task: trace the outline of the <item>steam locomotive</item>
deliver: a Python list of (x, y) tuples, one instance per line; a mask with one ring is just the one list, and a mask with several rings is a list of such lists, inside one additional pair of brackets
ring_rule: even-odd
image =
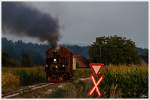
[(47, 80), (50, 82), (59, 82), (63, 81), (68, 80), (73, 77), (73, 56), (72, 52), (67, 49), (68, 48), (61, 47), (59, 48), (49, 48), (46, 53), (47, 53), (46, 64), (45, 69)]

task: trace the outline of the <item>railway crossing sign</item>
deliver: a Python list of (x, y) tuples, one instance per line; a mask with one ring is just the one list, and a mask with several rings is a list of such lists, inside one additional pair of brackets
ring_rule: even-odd
[[(104, 67), (104, 64), (90, 64), (90, 68), (91, 68), (91, 75), (90, 75), (90, 78), (93, 84), (95, 85), (92, 88), (89, 92), (88, 95), (91, 96), (92, 94), (94, 94), (94, 91), (96, 91), (99, 97), (101, 97), (102, 96), (102, 93), (100, 92), (98, 87), (102, 81), (103, 81), (104, 77), (99, 75), (99, 72), (101, 68), (103, 68)], [(96, 78), (95, 77), (98, 77), (99, 78), (98, 81), (96, 82)], [(94, 76), (96, 76), (94, 77)]]

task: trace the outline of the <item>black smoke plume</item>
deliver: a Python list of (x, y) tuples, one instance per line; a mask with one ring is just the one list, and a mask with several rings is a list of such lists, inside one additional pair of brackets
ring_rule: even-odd
[(57, 41), (59, 40), (59, 34), (58, 29), (59, 27), (58, 22), (57, 20), (53, 18), (48, 14), (43, 13), (36, 9), (32, 7), (28, 6), (23, 3), (19, 2), (3, 2), (2, 5), (2, 29), (3, 33), (7, 33), (5, 32), (7, 31), (11, 32), (11, 34), (21, 35), (21, 36), (25, 35), (30, 37), (34, 37), (37, 38), (42, 41), (47, 41), (54, 47), (58, 46), (57, 45)]

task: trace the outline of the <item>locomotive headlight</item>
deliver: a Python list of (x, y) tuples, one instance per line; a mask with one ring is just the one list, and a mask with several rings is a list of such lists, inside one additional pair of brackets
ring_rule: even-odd
[(56, 62), (57, 61), (54, 57), (53, 61)]

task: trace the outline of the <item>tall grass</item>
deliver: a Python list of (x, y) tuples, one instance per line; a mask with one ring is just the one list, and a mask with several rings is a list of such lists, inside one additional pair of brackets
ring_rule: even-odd
[[(109, 65), (101, 69), (100, 74), (104, 76), (104, 79), (100, 85), (99, 88), (102, 93), (104, 98), (136, 98), (145, 96), (148, 97), (148, 65), (128, 65), (130, 66), (123, 65), (119, 65), (117, 66), (113, 65)], [(42, 67), (20, 68), (8, 68), (3, 67), (2, 70), (2, 92), (4, 89), (4, 91), (11, 88), (14, 89), (20, 86), (22, 86), (46, 81), (45, 76), (44, 68)], [(71, 84), (65, 85), (66, 86), (62, 89), (56, 89), (56, 93), (61, 94), (59, 95), (55, 95), (55, 94), (51, 97), (65, 97), (65, 94), (67, 97), (71, 97), (67, 94), (74, 93), (70, 91), (76, 91), (77, 93), (72, 94), (72, 96), (77, 97), (82, 97), (80, 98), (88, 97), (87, 94), (87, 93), (93, 86), (92, 82), (90, 80), (88, 81), (82, 82), (84, 81), (76, 81), (81, 77), (89, 77), (90, 70), (86, 68), (80, 68), (76, 70), (74, 74), (75, 79)]]
[(14, 67), (16, 68), (8, 67), (3, 67), (2, 70), (2, 90), (6, 91), (7, 90), (11, 90), (15, 88), (13, 87), (19, 88), (21, 86), (31, 85), (37, 83), (46, 82), (45, 72), (44, 71), (44, 67), (30, 67), (32, 68), (26, 67)]
[[(107, 65), (109, 66), (105, 66), (102, 70), (101, 68), (100, 74), (104, 76), (104, 80), (102, 82), (99, 87), (100, 91), (103, 93), (103, 97), (106, 98), (122, 98), (120, 97), (127, 98), (133, 98), (144, 97), (142, 96), (148, 97), (148, 65), (128, 65), (130, 66), (124, 65), (117, 65), (119, 66), (113, 65)], [(81, 82), (77, 83), (81, 85), (77, 85), (82, 87), (79, 88), (85, 87), (83, 88), (84, 92), (82, 92), (82, 93), (86, 92), (91, 89), (88, 87), (92, 87), (94, 85), (91, 82), (91, 81), (88, 82), (80, 84)], [(88, 74), (84, 76), (89, 76), (89, 72), (87, 72), (91, 70), (84, 69), (86, 70), (84, 70), (78, 69), (75, 75), (79, 77), (85, 72)], [(85, 95), (81, 94), (81, 97), (88, 97)]]
[(104, 92), (104, 96), (107, 97), (116, 97), (133, 98), (142, 97), (142, 95), (148, 96), (148, 66), (146, 65), (132, 65), (128, 66), (122, 65), (114, 66), (116, 65), (108, 65), (110, 66), (106, 66), (100, 73), (105, 76), (103, 77), (105, 78), (101, 85), (101, 87), (100, 89)]
[(20, 81), (19, 77), (9, 72), (7, 73), (3, 73), (2, 78), (2, 89), (6, 91), (3, 91), (3, 93), (17, 89), (20, 85)]
[(18, 67), (12, 68), (8, 67), (4, 67), (2, 70), (4, 71), (2, 72), (6, 74), (7, 73), (11, 73), (19, 77), (21, 82), (21, 85), (27, 85), (36, 83), (41, 82), (45, 82), (46, 80), (45, 74), (44, 67), (29, 67), (31, 68), (27, 67), (24, 67), (20, 68), (22, 67), (16, 68)]

